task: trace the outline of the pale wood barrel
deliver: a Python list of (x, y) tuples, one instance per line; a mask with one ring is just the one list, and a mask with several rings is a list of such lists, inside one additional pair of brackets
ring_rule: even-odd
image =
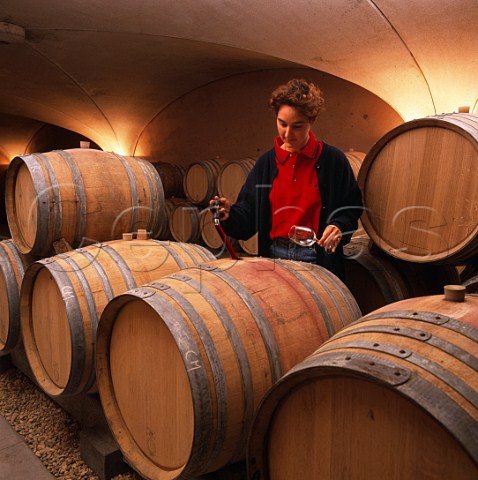
[(169, 228), (173, 239), (179, 242), (190, 243), (202, 243), (201, 230), (201, 212), (198, 206), (188, 201), (180, 201), (172, 206), (169, 219)]
[(157, 239), (162, 240), (175, 240), (171, 232), (170, 225), (170, 220), (173, 210), (176, 205), (181, 204), (188, 201), (184, 198), (176, 198), (173, 197), (169, 198), (165, 198), (164, 206), (165, 214), (167, 221), (163, 222), (157, 236)]
[(366, 156), (367, 155), (363, 152), (358, 152), (352, 149), (350, 151), (344, 152), (346, 156), (353, 171), (355, 178), (357, 179), (361, 167)]
[(22, 254), (11, 239), (0, 241), (0, 356), (9, 353), (17, 347), (21, 342), (20, 307), (20, 290), (23, 278), (26, 268), (39, 258)]
[(214, 256), (206, 249), (197, 245), (153, 240), (139, 240), (123, 241), (119, 240), (89, 246), (35, 262), (25, 271), (20, 300), (22, 332), (26, 355), (32, 371), (40, 387), (49, 394), (55, 396), (90, 392), (95, 389), (95, 376), (94, 353), (97, 326), (101, 313), (108, 302), (121, 293), (183, 268), (214, 260)]
[(63, 238), (74, 248), (97, 242), (121, 238), (123, 232), (146, 229), (154, 238), (166, 218), (164, 214), (164, 195), (159, 175), (151, 163), (144, 160), (93, 149), (59, 150), (15, 157), (8, 168), (6, 182), (6, 206), (8, 222), (13, 240), (21, 252), (45, 257), (53, 253), (52, 243)]
[(224, 259), (196, 268), (187, 269), (116, 297), (104, 310), (98, 330), (96, 355), (99, 394), (110, 428), (128, 464), (146, 478), (190, 479), (245, 457), (246, 442), (254, 412), (263, 396), (279, 377), (334, 333), (360, 316), (357, 304), (342, 282), (320, 266), (283, 260), (251, 258), (238, 260)]
[(292, 369), (269, 391), (256, 415), (248, 448), (248, 477), (269, 480), (340, 478), (359, 480), (379, 479), (396, 480), (410, 479), (459, 480), (478, 479), (478, 298), (467, 294), (465, 302), (449, 302), (441, 295), (407, 299), (384, 307), (345, 328), (319, 347), (317, 351)]
[(426, 263), (449, 263), (458, 265), (478, 255), (478, 153), (478, 115), (468, 114), (448, 114), (414, 120), (400, 125), (383, 136), (368, 152), (359, 173), (359, 184), (363, 194), (365, 210), (362, 216), (362, 222), (367, 233), (378, 247), (387, 253), (403, 260)]
[(217, 179), (222, 166), (226, 164), (227, 160), (220, 158), (211, 159), (192, 163), (186, 169), (183, 185), (185, 195), (191, 203), (198, 205), (207, 205), (212, 197), (217, 194)]
[(219, 196), (227, 198), (232, 203), (236, 202), (239, 193), (248, 175), (255, 164), (256, 160), (257, 159), (250, 157), (243, 159), (230, 161), (224, 164), (219, 172), (217, 180), (217, 189)]
[(442, 293), (444, 285), (461, 283), (456, 267), (449, 265), (420, 264), (402, 261), (388, 255), (375, 248), (368, 236), (358, 236), (353, 238), (344, 248), (345, 283), (355, 298), (363, 314), (368, 313), (387, 304), (412, 297)]
[[(357, 179), (361, 167), (366, 156), (365, 152), (358, 152), (352, 149), (344, 153), (348, 160), (353, 172), (356, 180)], [(354, 232), (353, 237), (357, 237), (366, 234), (361, 221), (359, 218), (358, 223), (358, 229)]]
[(254, 256), (258, 255), (258, 235), (257, 233), (247, 240), (238, 240), (238, 243), (242, 250), (246, 253), (250, 255)]
[[(200, 231), (202, 240), (204, 244), (218, 255), (225, 251), (225, 245), (223, 240), (217, 230), (215, 226), (213, 221), (211, 212), (208, 210), (204, 210), (200, 215)], [(237, 248), (237, 240), (233, 239), (232, 237), (228, 237), (229, 242), (233, 248)]]
[(153, 163), (161, 179), (165, 198), (175, 197), (184, 198), (184, 190), (183, 186), (185, 171), (185, 167), (176, 164), (158, 161)]

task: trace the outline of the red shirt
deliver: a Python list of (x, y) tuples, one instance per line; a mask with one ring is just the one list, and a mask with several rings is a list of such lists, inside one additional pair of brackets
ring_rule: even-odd
[(277, 136), (274, 143), (278, 173), (273, 182), (270, 194), (272, 217), (271, 240), (280, 237), (288, 237), (289, 230), (292, 225), (306, 226), (316, 231), (318, 227), (322, 202), (319, 190), (317, 173), (315, 164), (322, 151), (323, 142), (317, 140), (312, 132), (310, 132), (309, 140), (305, 147), (298, 153), (294, 152), (289, 152), (281, 148), (283, 141)]

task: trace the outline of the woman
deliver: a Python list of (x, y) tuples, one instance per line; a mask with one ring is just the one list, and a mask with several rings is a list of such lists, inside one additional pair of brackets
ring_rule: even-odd
[[(339, 149), (316, 139), (311, 129), (324, 102), (320, 89), (312, 83), (301, 79), (294, 79), (274, 90), (269, 101), (270, 107), (275, 111), (278, 133), (273, 148), (261, 156), (248, 176), (234, 205), (227, 199), (215, 197), (211, 202), (220, 201), (221, 226), (228, 235), (237, 239), (248, 239), (258, 231), (258, 252), (260, 256), (300, 260), (322, 265), (343, 279), (344, 273), (342, 255), (343, 245), (347, 243), (358, 226), (358, 220), (362, 212), (361, 194), (348, 160)], [(289, 241), (288, 232), (293, 225), (309, 227), (318, 233), (319, 242), (311, 247), (303, 247)]]

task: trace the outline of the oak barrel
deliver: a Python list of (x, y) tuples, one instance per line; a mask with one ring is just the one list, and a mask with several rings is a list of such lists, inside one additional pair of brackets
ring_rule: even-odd
[(355, 178), (357, 179), (361, 167), (366, 156), (367, 155), (363, 152), (358, 152), (352, 149), (348, 151), (344, 152), (346, 156), (353, 171)]
[(384, 135), (368, 152), (360, 169), (358, 181), (363, 194), (365, 209), (361, 219), (365, 230), (379, 248), (393, 256), (408, 261), (427, 263), (447, 263), (459, 265), (478, 254), (478, 157), (478, 115), (468, 114), (448, 114), (419, 119), (404, 123)]
[(412, 297), (442, 293), (444, 285), (460, 283), (460, 278), (455, 267), (450, 265), (438, 265), (407, 262), (395, 258), (375, 249), (369, 237), (361, 235), (353, 238), (344, 248), (345, 283), (355, 298), (363, 314), (368, 313), (387, 304)]
[(159, 175), (151, 163), (141, 159), (93, 149), (83, 149), (79, 148), (20, 156), (13, 159), (7, 171), (6, 184), (6, 206), (8, 222), (13, 240), (22, 253), (44, 257), (53, 253), (52, 243), (62, 238), (74, 248), (93, 243), (121, 238), (122, 233), (146, 228), (152, 238), (156, 236), (162, 222), (166, 221), (164, 214), (164, 195)]
[(184, 197), (184, 190), (183, 186), (185, 171), (185, 167), (176, 164), (159, 161), (153, 164), (161, 179), (165, 198), (176, 197)]
[(231, 462), (244, 458), (246, 442), (254, 412), (262, 396), (287, 370), (303, 359), (334, 333), (361, 316), (356, 302), (341, 281), (320, 266), (284, 260), (250, 258), (241, 260), (223, 259), (167, 276), (117, 297), (108, 304), (102, 315), (98, 331), (96, 355), (99, 395), (111, 430), (127, 462), (144, 477), (152, 479), (190, 479), (207, 472), (214, 471)]
[(178, 198), (173, 197), (169, 198), (165, 198), (164, 207), (165, 211), (165, 215), (167, 220), (163, 222), (157, 236), (157, 239), (162, 240), (174, 240), (170, 227), (170, 220), (173, 208), (177, 205), (188, 201), (184, 198)]
[(227, 160), (220, 158), (215, 158), (207, 160), (201, 161), (191, 163), (186, 169), (183, 182), (184, 192), (189, 201), (197, 205), (207, 205), (212, 197), (217, 194), (217, 179), (222, 166), (226, 164)]
[[(203, 243), (209, 248), (214, 251), (215, 251), (218, 256), (226, 248), (224, 242), (222, 238), (218, 232), (214, 224), (211, 212), (208, 210), (203, 210), (200, 215), (200, 232)], [(233, 249), (237, 247), (237, 241), (231, 237), (227, 237)]]
[(248, 478), (260, 478), (264, 480), (342, 478), (357, 480), (386, 479), (472, 480), (478, 477), (478, 298), (468, 294), (462, 303), (445, 300), (443, 294), (403, 300), (377, 310), (339, 332), (319, 347), (317, 351), (292, 369), (272, 387), (262, 402), (256, 414), (248, 447)]
[(200, 231), (201, 237), (205, 245), (209, 248), (213, 250), (219, 250), (225, 245), (221, 237), (217, 231), (213, 221), (211, 213), (209, 211), (205, 211), (200, 217)]
[[(169, 218), (169, 227), (172, 238), (178, 242), (193, 243), (202, 243), (201, 230), (201, 211), (198, 206), (188, 201), (180, 201), (172, 205)], [(209, 212), (205, 212), (204, 213), (209, 214)]]
[(255, 164), (256, 160), (257, 159), (249, 157), (244, 159), (229, 161), (222, 166), (218, 174), (217, 181), (217, 189), (219, 196), (227, 198), (231, 203), (235, 203), (238, 195), (248, 175)]
[(257, 256), (258, 252), (258, 234), (256, 233), (250, 238), (246, 240), (238, 240), (238, 243), (242, 250), (246, 253), (253, 256)]
[(97, 326), (101, 313), (108, 302), (121, 293), (183, 268), (214, 260), (214, 256), (206, 249), (197, 245), (153, 240), (137, 240), (125, 241), (119, 240), (89, 246), (35, 262), (25, 272), (20, 298), (21, 322), (25, 351), (32, 371), (40, 387), (52, 396), (85, 393), (95, 389), (94, 352)]
[(11, 239), (8, 239), (0, 241), (0, 356), (9, 353), (18, 346), (21, 341), (20, 308), (20, 291), (21, 285), (26, 268), (38, 258), (22, 254)]
[[(354, 174), (355, 179), (357, 179), (361, 167), (365, 158), (366, 154), (362, 152), (358, 152), (352, 149), (344, 153), (347, 158)], [(359, 218), (358, 223), (358, 229), (354, 232), (353, 237), (357, 237), (366, 234), (361, 221)]]

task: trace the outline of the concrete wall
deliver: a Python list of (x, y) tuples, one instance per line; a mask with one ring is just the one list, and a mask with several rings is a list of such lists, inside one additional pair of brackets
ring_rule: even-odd
[(376, 96), (354, 84), (324, 73), (308, 69), (273, 69), (229, 77), (206, 85), (176, 100), (156, 116), (144, 130), (138, 142), (133, 155), (154, 161), (170, 162), (185, 165), (217, 156), (230, 160), (259, 155), (271, 148), (276, 133), (275, 118), (267, 103), (271, 91), (277, 86), (294, 77), (301, 77), (317, 82), (324, 93), (325, 109), (320, 113), (312, 131), (321, 139), (344, 150), (352, 149), (366, 153), (377, 140), (391, 129), (403, 122), (402, 118), (387, 104)]

